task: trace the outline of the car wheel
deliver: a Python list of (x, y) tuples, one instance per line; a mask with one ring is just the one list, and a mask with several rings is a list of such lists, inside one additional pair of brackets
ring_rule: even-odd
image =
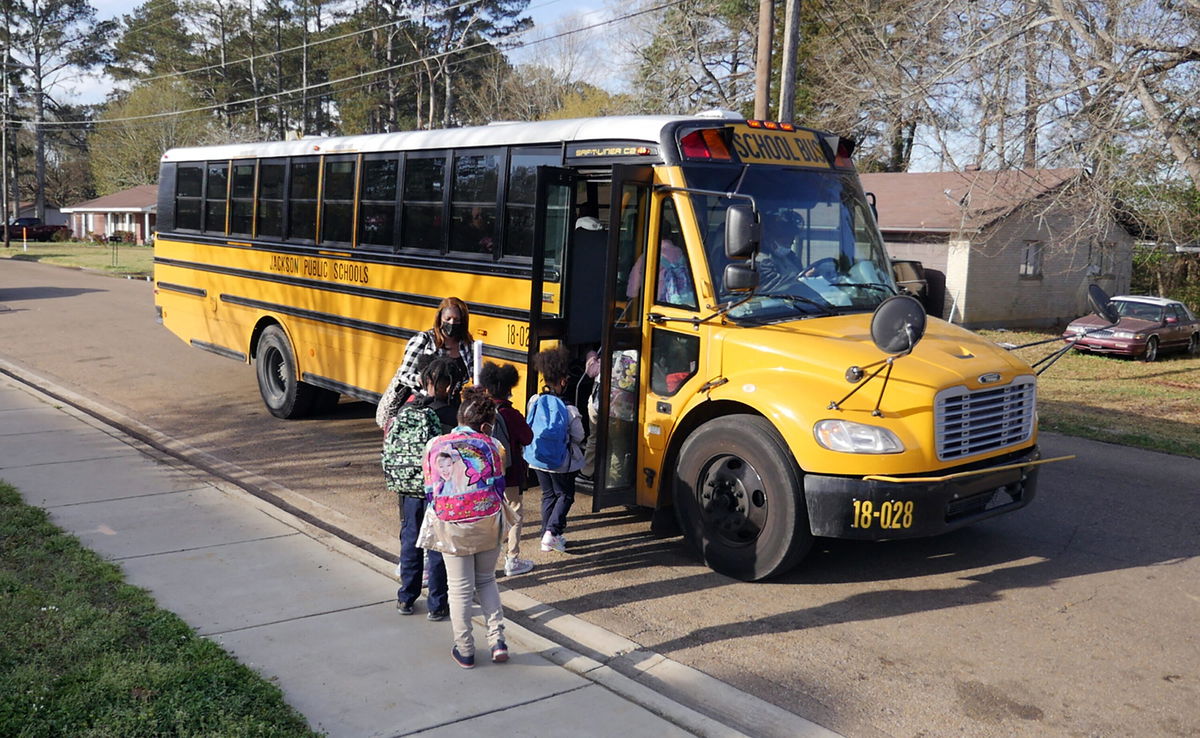
[(260, 338), (255, 360), (256, 373), (261, 396), (270, 413), (278, 418), (291, 419), (307, 416), (312, 407), (315, 387), (298, 380), (295, 359), (290, 342), (281, 327), (272, 325), (265, 328)]
[(713, 419), (694, 431), (683, 444), (674, 485), (674, 510), (686, 541), (714, 571), (742, 580), (755, 581), (785, 572), (794, 566), (809, 550), (813, 542), (802, 492), (802, 474), (786, 445), (768, 420), (754, 415), (734, 415)]
[(1154, 362), (1158, 356), (1158, 345), (1159, 341), (1157, 336), (1152, 336), (1148, 339), (1145, 352), (1142, 358), (1144, 362)]
[(1200, 354), (1200, 333), (1193, 333), (1190, 337), (1187, 347), (1187, 353), (1190, 355), (1195, 355)]

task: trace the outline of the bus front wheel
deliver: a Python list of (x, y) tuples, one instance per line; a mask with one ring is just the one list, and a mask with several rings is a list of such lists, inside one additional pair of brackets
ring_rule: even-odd
[(674, 493), (676, 515), (686, 541), (714, 571), (742, 580), (755, 581), (782, 573), (793, 567), (807, 552), (813, 543), (802, 495), (802, 476), (782, 438), (767, 419), (752, 415), (731, 415), (708, 421), (688, 437), (681, 448)]
[(255, 360), (256, 372), (260, 393), (267, 408), (276, 417), (287, 419), (303, 417), (311, 410), (314, 387), (298, 380), (295, 357), (290, 342), (281, 327), (272, 325), (264, 329), (260, 338)]

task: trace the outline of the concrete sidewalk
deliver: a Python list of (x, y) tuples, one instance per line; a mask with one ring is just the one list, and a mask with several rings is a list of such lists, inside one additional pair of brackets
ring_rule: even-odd
[[(55, 523), (104, 557), (120, 564), (129, 582), (150, 591), (159, 603), (281, 687), (288, 702), (305, 715), (312, 727), (333, 736), (463, 735), (485, 730), (511, 736), (539, 736), (567, 732), (574, 736), (831, 736), (836, 734), (599, 628), (502, 587), (505, 608), (564, 641), (584, 647), (593, 659), (507, 620), (506, 637), (512, 658), (506, 665), (492, 664), (481, 646), (475, 670), (463, 670), (450, 660), (450, 624), (396, 614), (393, 565), (222, 479), (169, 455), (92, 416), (130, 425), (129, 421), (58, 388), (47, 389), (92, 412), (84, 412), (12, 377), (29, 380), (5, 362), (0, 378), (0, 477), (19, 488), (27, 502), (47, 509)], [(663, 695), (683, 695), (705, 713)], [(476, 644), (487, 644), (482, 626), (476, 622)]]

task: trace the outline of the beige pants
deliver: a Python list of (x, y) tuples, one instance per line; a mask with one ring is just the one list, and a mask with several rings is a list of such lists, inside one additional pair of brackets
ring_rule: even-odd
[(505, 496), (514, 514), (516, 523), (509, 529), (504, 549), (505, 558), (519, 558), (520, 550), (520, 540), (522, 524), (522, 495), (520, 487), (515, 485), (506, 487)]
[(467, 656), (475, 654), (475, 647), (471, 619), (472, 600), (477, 597), (486, 623), (489, 648), (494, 646), (503, 638), (503, 612), (495, 576), (496, 565), (500, 552), (499, 547), (469, 556), (443, 555), (447, 574), (449, 613), (455, 644), (460, 654)]

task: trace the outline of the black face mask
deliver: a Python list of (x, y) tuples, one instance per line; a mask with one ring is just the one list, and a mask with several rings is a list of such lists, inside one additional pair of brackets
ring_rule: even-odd
[(465, 337), (466, 333), (466, 328), (465, 324), (459, 323), (449, 323), (443, 322), (441, 326), (442, 333), (448, 337), (458, 339)]

